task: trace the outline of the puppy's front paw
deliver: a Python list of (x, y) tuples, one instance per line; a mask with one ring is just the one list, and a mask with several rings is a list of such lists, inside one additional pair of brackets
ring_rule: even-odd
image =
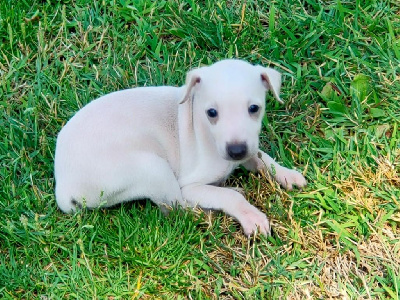
[(265, 214), (260, 211), (256, 208), (248, 203), (240, 206), (236, 215), (238, 220), (242, 226), (245, 235), (249, 236), (256, 232), (256, 231), (261, 233), (266, 236), (270, 235), (270, 224), (268, 219)]
[(297, 186), (298, 188), (302, 188), (306, 186), (307, 182), (303, 175), (299, 172), (295, 170), (289, 169), (284, 167), (280, 167), (276, 169), (275, 180), (282, 186), (288, 190), (292, 190), (293, 186)]

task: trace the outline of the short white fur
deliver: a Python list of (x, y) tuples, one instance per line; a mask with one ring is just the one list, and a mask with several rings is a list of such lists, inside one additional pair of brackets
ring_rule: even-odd
[[(279, 95), (281, 84), (281, 74), (273, 69), (255, 66), (240, 60), (229, 59), (190, 71), (187, 75), (186, 84), (181, 87), (146, 87), (123, 90), (103, 96), (87, 105), (75, 114), (59, 133), (57, 140), (55, 159), (56, 198), (61, 211), (72, 212), (80, 206), (91, 208), (102, 206), (106, 207), (130, 200), (149, 198), (165, 211), (165, 207), (200, 207), (208, 209), (221, 210), (239, 221), (246, 235), (250, 235), (258, 231), (267, 236), (270, 232), (270, 225), (266, 215), (250, 204), (242, 194), (233, 189), (219, 186), (239, 164), (252, 171), (269, 171), (283, 187), (290, 189), (294, 186), (301, 188), (307, 184), (301, 173), (281, 166), (259, 148), (259, 135), (265, 107), (265, 96), (268, 89), (280, 103)], [(206, 111), (212, 108), (219, 114), (216, 118), (210, 118)], [(248, 111), (251, 105), (259, 106), (259, 111), (253, 114)]]

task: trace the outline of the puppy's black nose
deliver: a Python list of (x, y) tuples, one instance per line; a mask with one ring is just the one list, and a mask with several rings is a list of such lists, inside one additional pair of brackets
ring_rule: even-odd
[(238, 144), (227, 144), (226, 149), (228, 154), (232, 159), (236, 160), (240, 160), (244, 158), (246, 156), (247, 152), (247, 144), (245, 143), (242, 143)]

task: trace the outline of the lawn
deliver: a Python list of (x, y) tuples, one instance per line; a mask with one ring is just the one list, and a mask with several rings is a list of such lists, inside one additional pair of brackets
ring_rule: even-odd
[[(304, 0), (240, 1), (60, 0), (0, 0), (0, 299), (145, 299), (149, 298), (166, 299), (398, 299), (400, 294), (400, 4), (397, 0), (335, 1)], [(269, 95), (260, 146), (285, 166), (302, 170), (309, 183), (306, 189), (286, 192), (267, 176), (250, 174), (239, 168), (229, 180), (229, 184), (243, 188), (249, 201), (267, 214), (273, 225), (273, 235), (268, 238), (258, 236), (247, 240), (238, 223), (223, 214), (183, 211), (164, 217), (156, 206), (147, 201), (67, 215), (58, 210), (54, 196), (53, 160), (57, 133), (73, 114), (90, 101), (109, 92), (129, 87), (159, 85), (182, 85), (187, 71), (195, 67), (209, 64), (224, 58), (239, 58), (279, 70), (283, 75), (282, 98), (286, 104), (279, 104)]]

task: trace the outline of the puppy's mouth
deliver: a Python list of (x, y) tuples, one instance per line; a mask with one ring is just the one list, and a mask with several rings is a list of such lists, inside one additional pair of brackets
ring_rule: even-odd
[(251, 157), (247, 156), (240, 159), (234, 159), (228, 155), (226, 155), (222, 157), (224, 158), (224, 159), (228, 161), (233, 162), (241, 163), (249, 159)]

